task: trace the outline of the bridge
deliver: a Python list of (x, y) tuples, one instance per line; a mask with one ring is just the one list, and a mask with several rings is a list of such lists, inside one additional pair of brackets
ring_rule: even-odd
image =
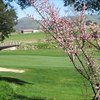
[(18, 42), (10, 42), (8, 43), (1, 43), (0, 46), (0, 50), (11, 49), (13, 50), (17, 48), (15, 47), (17, 47), (21, 44)]

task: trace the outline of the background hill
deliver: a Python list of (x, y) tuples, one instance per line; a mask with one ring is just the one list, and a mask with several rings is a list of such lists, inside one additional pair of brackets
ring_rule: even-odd
[[(28, 29), (32, 29), (36, 30), (40, 28), (40, 26), (39, 21), (35, 20), (31, 19), (33, 18), (26, 17), (22, 17), (24, 18), (19, 19), (17, 24), (14, 28), (15, 30)], [(87, 17), (86, 15), (86, 20), (90, 20), (94, 22), (95, 22), (100, 25), (100, 15), (92, 15), (90, 16), (89, 14)], [(67, 16), (73, 19), (75, 19), (75, 16)]]
[(32, 29), (36, 30), (40, 28), (40, 26), (39, 21), (35, 20), (31, 19), (33, 18), (26, 17), (22, 17), (24, 18), (19, 19), (16, 26), (14, 28), (15, 30), (28, 29)]
[(88, 20), (92, 20), (91, 21), (95, 22), (100, 25), (100, 15), (93, 15), (89, 16), (90, 15), (86, 16), (87, 21)]
[[(100, 25), (100, 15), (87, 15), (86, 17), (86, 21), (91, 20), (89, 21), (95, 22)], [(76, 17), (74, 16), (67, 16), (72, 19), (76, 19)]]

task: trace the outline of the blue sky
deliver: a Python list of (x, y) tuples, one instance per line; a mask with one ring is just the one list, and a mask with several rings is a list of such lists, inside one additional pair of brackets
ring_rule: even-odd
[[(34, 16), (35, 19), (40, 19), (39, 15), (38, 14), (34, 9), (33, 7), (29, 7), (23, 10), (21, 10), (19, 5), (17, 5), (14, 1), (12, 4), (14, 7), (17, 13), (18, 19), (23, 17), (27, 17), (27, 15)], [(73, 13), (67, 9), (69, 9), (69, 7), (64, 7), (63, 4), (64, 6), (63, 1), (64, 0), (53, 0), (49, 1), (54, 3), (55, 4), (57, 4), (55, 5), (61, 9), (60, 14), (63, 16), (65, 12), (65, 9), (67, 11), (68, 10), (69, 11), (68, 14), (69, 15)]]

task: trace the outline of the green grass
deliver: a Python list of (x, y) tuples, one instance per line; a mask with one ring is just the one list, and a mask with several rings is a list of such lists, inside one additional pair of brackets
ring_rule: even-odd
[(27, 34), (14, 34), (14, 33), (9, 36), (9, 38), (6, 38), (5, 42), (14, 41), (32, 41), (42, 39), (46, 39), (48, 35), (49, 34), (44, 33), (40, 32), (42, 33), (38, 32), (40, 33)]
[(36, 49), (38, 50), (33, 50), (35, 51), (31, 50), (26, 51), (28, 50), (22, 50), (8, 51), (2, 51), (1, 50), (0, 55), (33, 55), (37, 56), (35, 55), (40, 56), (47, 56), (60, 57), (58, 56), (62, 57), (66, 57), (62, 49)]
[[(21, 95), (33, 98), (36, 97), (43, 97), (52, 98), (55, 100), (84, 100), (82, 95), (87, 93), (86, 92), (83, 84), (83, 80), (81, 77), (76, 71), (68, 58), (69, 57), (65, 57), (64, 52), (60, 49), (49, 49), (51, 50), (45, 49), (40, 49), (42, 50), (28, 51), (4, 51), (0, 52), (0, 66), (2, 67), (13, 68), (24, 69), (27, 71), (24, 73), (19, 74), (15, 73), (8, 73), (0, 72), (0, 76), (11, 77), (20, 79), (27, 82), (32, 83), (30, 84), (26, 84), (22, 86), (21, 85), (17, 85), (13, 83), (10, 83), (11, 87), (12, 86), (16, 93)], [(88, 100), (90, 100), (91, 94), (92, 94), (91, 90), (88, 84), (87, 94), (88, 92)], [(82, 93), (83, 91), (83, 94)]]
[[(0, 54), (0, 66), (3, 67), (10, 68), (25, 69), (25, 73), (17, 74), (19, 73), (11, 73), (5, 72), (7, 73), (1, 72), (0, 71), (0, 76), (7, 77), (16, 78), (30, 83), (32, 84), (17, 85), (13, 83), (10, 83), (11, 86), (17, 94), (24, 96), (33, 98), (36, 97), (41, 97), (52, 98), (55, 100), (84, 100), (84, 97), (86, 97), (86, 92), (88, 95), (88, 99), (86, 100), (90, 100), (91, 97), (92, 99), (92, 92), (90, 88), (89, 84), (87, 84), (87, 91), (86, 91), (82, 77), (78, 74), (73, 66), (70, 61), (68, 57), (66, 56), (65, 55), (62, 49), (39, 49), (37, 50), (25, 50), (5, 51), (1, 51)], [(32, 34), (11, 34), (11, 35), (7, 40), (6, 38), (5, 42), (16, 41), (27, 42), (37, 40), (39, 41), (40, 40), (46, 39), (48, 35), (44, 33), (36, 33)], [(95, 53), (96, 57), (100, 55), (99, 52), (97, 52)], [(87, 83), (86, 79), (85, 82)]]

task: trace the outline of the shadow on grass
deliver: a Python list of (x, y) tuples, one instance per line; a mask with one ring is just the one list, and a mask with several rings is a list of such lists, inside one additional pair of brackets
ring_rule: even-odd
[(28, 84), (32, 84), (34, 83), (30, 83), (16, 78), (6, 77), (0, 77), (0, 81), (6, 81), (12, 83), (14, 83), (20, 85)]
[(39, 97), (35, 97), (31, 98), (24, 96), (20, 95), (16, 95), (16, 96), (18, 99), (19, 100), (47, 100), (45, 98)]

